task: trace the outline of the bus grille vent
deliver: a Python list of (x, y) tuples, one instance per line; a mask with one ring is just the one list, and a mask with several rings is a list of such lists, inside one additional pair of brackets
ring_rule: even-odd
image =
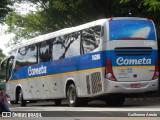
[(90, 94), (91, 94), (91, 89), (90, 84), (89, 75), (87, 75), (86, 78), (87, 89), (87, 93)]
[(118, 56), (138, 56), (151, 55), (152, 53), (152, 48), (150, 47), (117, 47), (119, 48), (115, 48), (115, 54)]
[(95, 93), (101, 92), (102, 91), (102, 87), (101, 74), (100, 72), (94, 72), (96, 73), (92, 73), (91, 76), (92, 90), (93, 95)]

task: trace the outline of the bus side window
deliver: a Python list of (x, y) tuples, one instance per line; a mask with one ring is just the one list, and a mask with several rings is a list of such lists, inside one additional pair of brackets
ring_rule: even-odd
[(66, 45), (68, 49), (66, 49), (65, 58), (72, 57), (72, 56), (76, 56), (80, 55), (80, 30), (79, 32), (75, 32), (67, 35), (66, 39), (67, 43), (67, 45)]
[(89, 53), (96, 49), (97, 48), (98, 48), (100, 41), (101, 27), (102, 26), (94, 26), (96, 27), (92, 27), (87, 29), (82, 30), (82, 44), (83, 54)]
[(4, 60), (1, 65), (0, 78), (0, 80), (4, 80), (6, 82), (10, 79), (12, 72), (12, 70), (14, 58), (12, 55), (10, 58)]
[(10, 79), (12, 72), (14, 60), (14, 57), (12, 56), (8, 59), (7, 63), (6, 74), (6, 80), (8, 81)]
[(17, 72), (15, 71), (22, 67), (28, 64), (26, 62), (25, 58), (26, 60), (26, 55), (28, 51), (28, 47), (23, 47), (19, 49), (17, 55), (17, 61), (16, 62), (14, 71)]
[(48, 41), (44, 41), (44, 42), (39, 43), (39, 62), (46, 62), (51, 60), (52, 53), (50, 44), (52, 44)]
[(102, 26), (101, 29), (101, 37), (104, 37), (104, 26)]
[(26, 46), (19, 49), (17, 54), (17, 58), (15, 66), (15, 69), (18, 70), (20, 68), (24, 66), (33, 65), (31, 64), (36, 64), (37, 62), (37, 47), (34, 43), (33, 45)]
[(53, 41), (53, 46), (52, 50), (53, 48), (52, 52), (52, 56), (53, 58), (51, 59), (56, 60), (61, 59), (61, 58), (65, 56), (63, 56), (65, 52), (65, 42), (64, 44), (65, 41), (64, 36), (59, 36), (61, 37), (56, 37)]

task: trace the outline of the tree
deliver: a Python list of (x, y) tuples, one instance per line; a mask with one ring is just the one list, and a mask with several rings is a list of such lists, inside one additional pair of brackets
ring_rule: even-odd
[(144, 0), (144, 4), (145, 6), (149, 6), (148, 11), (150, 11), (159, 12), (160, 10), (160, 1), (158, 0)]
[(39, 6), (36, 8), (38, 8), (36, 12), (31, 12), (25, 15), (22, 15), (18, 13), (14, 12), (7, 17), (6, 21), (9, 26), (9, 32), (13, 32), (16, 34), (15, 39), (15, 43), (18, 40), (28, 39), (34, 37), (61, 29), (78, 25), (98, 19), (103, 18), (105, 18), (117, 16), (131, 16), (146, 17), (150, 18), (154, 20), (156, 24), (156, 26), (160, 26), (160, 19), (158, 16), (157, 11), (159, 11), (159, 4), (158, 0), (98, 0), (46, 0), (18, 0), (20, 3), (26, 1), (28, 1)]
[[(75, 26), (101, 18), (113, 16), (112, 15), (111, 7), (115, 8), (118, 6), (119, 2), (118, 0), (114, 1), (110, 0), (106, 1), (107, 0), (102, 0), (98, 2), (95, 0), (67, 0), (38, 0), (34, 1), (32, 0), (28, 0), (31, 2), (35, 4), (39, 5), (39, 9), (35, 12), (31, 12), (28, 14), (24, 15), (14, 12), (6, 19), (6, 22), (9, 26), (9, 32), (13, 32), (16, 34), (15, 39), (15, 41), (24, 39), (24, 38), (28, 39), (34, 37), (38, 35), (44, 34), (58, 30), (63, 28)], [(106, 8), (110, 8), (110, 11), (106, 10)]]
[(3, 22), (5, 17), (6, 17), (6, 15), (10, 14), (8, 13), (12, 11), (11, 7), (8, 7), (12, 5), (12, 0), (1, 0), (0, 3), (0, 22)]
[(2, 52), (1, 48), (0, 50), (0, 63), (2, 61), (5, 56)]
[[(160, 8), (160, 1), (158, 0), (121, 0), (121, 3), (128, 5), (131, 4), (129, 5), (135, 6), (136, 10), (139, 10), (135, 12), (135, 11), (131, 13), (133, 13), (141, 17), (145, 17), (149, 18), (153, 20), (156, 26), (157, 32), (157, 36), (159, 41), (160, 39), (160, 20), (159, 16)], [(129, 7), (130, 9), (130, 6)]]

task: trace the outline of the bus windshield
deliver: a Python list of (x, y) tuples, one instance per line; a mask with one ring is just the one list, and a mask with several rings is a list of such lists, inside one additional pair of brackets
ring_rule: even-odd
[(109, 22), (110, 36), (110, 40), (156, 40), (154, 28), (153, 23), (151, 21), (143, 20), (113, 20)]

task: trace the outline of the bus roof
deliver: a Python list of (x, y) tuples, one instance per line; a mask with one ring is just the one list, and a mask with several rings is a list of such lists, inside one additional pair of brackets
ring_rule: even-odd
[(131, 19), (148, 20), (146, 18), (132, 17), (113, 17), (115, 18), (102, 19), (91, 22), (81, 25), (73, 27), (68, 28), (64, 28), (64, 29), (53, 32), (47, 34), (41, 35), (37, 37), (33, 38), (30, 39), (25, 41), (26, 42), (19, 43), (14, 46), (12, 50), (18, 49), (18, 48), (29, 45), (40, 42), (46, 40), (47, 40), (63, 35), (71, 33), (77, 31), (91, 27), (98, 25), (103, 25), (106, 21), (113, 20), (128, 19), (130, 20)]
[(134, 17), (114, 17), (110, 19), (114, 20), (147, 20), (147, 18)]
[(12, 50), (17, 49), (21, 47), (36, 43), (46, 40), (47, 40), (63, 35), (71, 33), (77, 31), (87, 28), (92, 27), (96, 25), (102, 25), (105, 21), (106, 23), (107, 19), (102, 19), (98, 20), (91, 22), (81, 25), (75, 27), (65, 28), (64, 29), (53, 32), (46, 34), (38, 36), (39, 37), (32, 38), (28, 40), (27, 40), (24, 42), (16, 44)]

